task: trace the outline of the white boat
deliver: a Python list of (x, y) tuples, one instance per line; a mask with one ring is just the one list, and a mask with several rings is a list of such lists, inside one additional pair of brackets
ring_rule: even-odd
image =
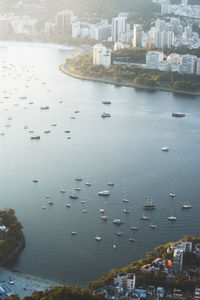
[(126, 203), (129, 202), (129, 201), (130, 200), (126, 199), (121, 200)]
[(73, 235), (77, 235), (77, 233), (73, 231), (69, 234)]
[(41, 108), (40, 106), (41, 110), (45, 110), (49, 109), (49, 106), (41, 106)]
[(127, 214), (131, 213), (130, 212), (129, 210), (125, 209), (123, 209), (123, 212)]
[(101, 116), (102, 118), (111, 117), (111, 114), (107, 113), (106, 114), (105, 112), (101, 114)]
[(100, 209), (100, 211), (99, 209), (100, 213), (104, 213), (104, 209)]
[(83, 204), (87, 201), (82, 200), (81, 203)]
[(114, 244), (113, 247), (115, 249), (118, 247)]
[(64, 204), (66, 205), (66, 207), (70, 208), (72, 206), (68, 203)]
[(192, 207), (191, 204), (187, 203), (184, 203), (182, 206), (183, 209), (190, 209)]
[(52, 123), (52, 124), (50, 125), (54, 127), (58, 125), (56, 123)]
[(46, 206), (44, 205), (43, 204), (42, 209), (46, 209)]
[(80, 187), (76, 187), (75, 189), (74, 187), (74, 190), (79, 191), (82, 189)]
[(107, 100), (102, 101), (103, 104), (111, 104), (111, 101)]
[(90, 182), (86, 182), (85, 185), (90, 186), (91, 186), (91, 183)]
[(73, 116), (69, 119), (75, 119), (77, 118)]
[(67, 133), (70, 133), (70, 130), (66, 130), (63, 132)]
[(121, 220), (119, 219), (115, 219), (111, 222), (113, 222), (113, 224), (122, 224)]
[(78, 196), (76, 195), (71, 195), (73, 194), (69, 195), (69, 198), (74, 199), (78, 199)]
[(153, 204), (152, 197), (151, 199), (147, 196), (146, 195), (147, 203), (148, 204), (144, 205), (144, 209), (147, 210), (153, 210), (157, 207)]
[(122, 236), (122, 233), (120, 232), (116, 232), (117, 237), (118, 236)]
[(131, 229), (134, 230), (138, 230), (138, 227), (136, 227), (132, 226)]
[(48, 202), (49, 205), (53, 205), (53, 203), (50, 199)]
[(94, 239), (97, 241), (101, 241), (103, 239), (101, 237), (97, 235)]
[(146, 215), (143, 213), (143, 217), (142, 215), (141, 220), (149, 220), (150, 218), (150, 216)]
[(83, 213), (87, 213), (87, 211), (86, 210), (82, 210)]
[(107, 216), (100, 216), (102, 220), (106, 221), (108, 219)]
[(173, 198), (174, 197), (177, 195), (173, 192), (172, 192), (168, 195)]
[(154, 229), (157, 228), (157, 225), (155, 225), (151, 224), (150, 227)]
[(101, 196), (109, 196), (110, 194), (110, 192), (105, 190), (106, 191), (101, 191), (98, 193), (100, 197)]
[(47, 194), (45, 197), (48, 198), (50, 198), (50, 195)]
[(33, 136), (32, 135), (31, 140), (39, 140), (40, 138), (40, 136)]
[(172, 221), (176, 221), (176, 218), (173, 214), (173, 209), (171, 209), (171, 214), (172, 215), (168, 216), (168, 220)]
[(60, 190), (60, 193), (65, 193), (67, 191), (65, 190)]
[(110, 182), (109, 181), (108, 186), (114, 186), (114, 183)]
[(165, 152), (169, 151), (169, 147), (165, 146), (160, 149)]
[(78, 176), (78, 177), (75, 178), (76, 181), (82, 181), (82, 178)]

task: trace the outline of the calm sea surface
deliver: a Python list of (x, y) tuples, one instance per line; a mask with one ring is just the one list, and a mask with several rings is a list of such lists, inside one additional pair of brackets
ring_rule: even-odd
[[(178, 239), (185, 235), (200, 235), (200, 97), (193, 97), (176, 95), (166, 92), (147, 92), (125, 87), (116, 87), (112, 85), (83, 81), (68, 77), (58, 70), (58, 66), (74, 52), (72, 48), (60, 48), (56, 46), (50, 46), (10, 43), (0, 43), (0, 135), (0, 152), (0, 188), (1, 192), (0, 207), (5, 208), (14, 207), (17, 216), (23, 225), (26, 242), (26, 246), (13, 269), (24, 272), (65, 281), (70, 284), (77, 282), (85, 284), (111, 269), (124, 266), (134, 260), (144, 257), (146, 251), (152, 250), (156, 245)], [(141, 221), (142, 206), (146, 204), (145, 196), (150, 195), (156, 207), (155, 211), (150, 212), (150, 221)], [(69, 197), (76, 187), (80, 187), (79, 199), (70, 201)], [(186, 112), (186, 118), (171, 118), (171, 112)], [(111, 193), (109, 197), (99, 197), (97, 192), (109, 189)], [(189, 210), (182, 210), (182, 204), (188, 200), (193, 207)], [(118, 227), (111, 222), (117, 217), (124, 223)], [(172, 211), (177, 218), (176, 222), (167, 221)], [(104, 209), (107, 221), (101, 219), (99, 209)], [(111, 113), (111, 118), (101, 119), (102, 112)], [(112, 100), (112, 105), (103, 105), (101, 100)], [(40, 140), (30, 140), (31, 135), (41, 135)], [(103, 238), (99, 243), (93, 239), (98, 234)], [(164, 152), (160, 150), (164, 146), (169, 146), (170, 152)], [(168, 196), (172, 191), (177, 194), (173, 200)], [(75, 181), (76, 176), (81, 176), (84, 180), (80, 182)], [(50, 110), (41, 110), (41, 106), (49, 105)], [(137, 242), (129, 243), (129, 237), (134, 237)], [(138, 226), (138, 231), (130, 230), (131, 226)], [(123, 203), (122, 198), (127, 198), (131, 202)], [(107, 186), (108, 182), (114, 182), (114, 187)], [(123, 209), (131, 210), (129, 214), (124, 214)], [(150, 224), (158, 225), (156, 229), (151, 229)], [(76, 236), (70, 235), (71, 230), (77, 232)], [(116, 235), (117, 230), (123, 233), (121, 237)], [(92, 186), (86, 186), (84, 182), (91, 182)], [(70, 203), (72, 207), (66, 208), (65, 203)], [(39, 183), (33, 183), (32, 179), (38, 179)], [(54, 206), (49, 206), (48, 200), (53, 202)], [(67, 190), (62, 194), (60, 190)], [(45, 198), (48, 193), (50, 199)], [(45, 130), (51, 131), (48, 135)], [(118, 248), (113, 248), (114, 243)]]

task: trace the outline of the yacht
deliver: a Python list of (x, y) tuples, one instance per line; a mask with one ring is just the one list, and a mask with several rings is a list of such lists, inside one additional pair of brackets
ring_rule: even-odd
[(119, 219), (115, 219), (111, 222), (113, 222), (113, 224), (118, 224), (116, 225), (122, 224), (121, 220)]
[(103, 104), (111, 104), (111, 101), (107, 100), (102, 101)]
[(118, 236), (122, 236), (122, 233), (120, 232), (116, 232), (117, 237)]
[(125, 209), (123, 209), (123, 212), (127, 214), (131, 213), (130, 212), (129, 210)]
[(99, 209), (100, 213), (104, 213), (104, 209), (100, 209), (100, 211)]
[(106, 191), (102, 191), (98, 193), (100, 197), (101, 196), (109, 196), (110, 194), (110, 192), (105, 190)]
[(160, 149), (165, 152), (169, 151), (169, 147), (165, 146)]
[(185, 117), (185, 113), (179, 112), (173, 112), (172, 115), (172, 117)]
[(101, 237), (97, 235), (94, 239), (97, 241), (101, 241), (103, 239)]
[(155, 225), (151, 224), (150, 227), (154, 229), (157, 228), (157, 225)]
[(102, 220), (106, 221), (108, 219), (107, 216), (100, 216)]
[(40, 136), (32, 136), (31, 138), (32, 140), (36, 140), (40, 139)]
[(121, 200), (126, 203), (129, 202), (129, 201), (130, 200), (126, 199)]
[(153, 210), (157, 207), (153, 204), (152, 199), (153, 198), (150, 199), (147, 195), (146, 200), (147, 198), (147, 203), (148, 204), (144, 205), (144, 209), (147, 210)]
[(71, 235), (77, 235), (77, 233), (73, 231), (72, 230)]
[(131, 229), (134, 230), (138, 230), (138, 227), (136, 227), (132, 226)]
[(111, 117), (111, 114), (107, 113), (106, 114), (105, 112), (101, 114), (101, 116), (102, 118)]
[(177, 195), (173, 192), (172, 192), (168, 195), (173, 198), (174, 197)]
[(183, 209), (190, 209), (191, 208), (191, 204), (187, 203), (184, 203), (182, 206)]

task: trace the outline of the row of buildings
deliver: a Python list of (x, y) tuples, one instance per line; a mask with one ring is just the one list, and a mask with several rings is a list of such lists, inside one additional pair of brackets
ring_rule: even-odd
[(162, 51), (148, 51), (146, 55), (146, 68), (149, 69), (156, 69), (162, 71), (168, 71), (177, 72), (183, 74), (189, 74), (200, 75), (200, 58), (194, 55), (188, 55), (190, 54), (182, 55), (174, 53), (167, 56), (165, 60), (164, 59), (164, 55)]

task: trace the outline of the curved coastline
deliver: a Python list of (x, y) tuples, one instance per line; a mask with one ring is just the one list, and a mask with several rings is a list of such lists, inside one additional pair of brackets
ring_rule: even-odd
[[(137, 85), (137, 84), (126, 81), (121, 81), (121, 82), (113, 80), (113, 79), (94, 77), (90, 76), (86, 76), (82, 74), (77, 73), (71, 70), (70, 64), (66, 61), (60, 65), (59, 68), (63, 73), (71, 77), (78, 79), (90, 81), (100, 82), (113, 85), (120, 86), (130, 87), (143, 90), (154, 91), (160, 91), (171, 92), (176, 94), (180, 94), (192, 96), (200, 96), (200, 92), (193, 92), (181, 90), (173, 89), (175, 88), (159, 87), (153, 87), (142, 85)], [(78, 54), (74, 53), (74, 54), (76, 58), (81, 55), (84, 50), (78, 52)], [(72, 58), (74, 58), (73, 55)]]

